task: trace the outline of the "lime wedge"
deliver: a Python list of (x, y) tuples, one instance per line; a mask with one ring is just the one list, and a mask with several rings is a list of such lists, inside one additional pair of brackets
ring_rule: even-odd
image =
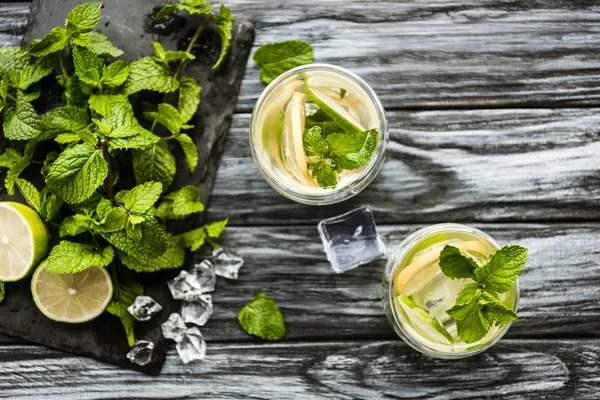
[(406, 314), (411, 324), (427, 338), (433, 341), (454, 343), (454, 340), (451, 334), (426, 310), (420, 307), (409, 298), (403, 295), (401, 295), (397, 297), (396, 296), (397, 304)]
[(16, 202), (0, 202), (0, 281), (8, 282), (17, 281), (26, 277), (33, 269), (47, 255), (49, 239), (44, 223), (36, 212), (27, 206)]
[(360, 122), (343, 107), (323, 91), (316, 89), (307, 88), (307, 93), (310, 100), (316, 104), (343, 129), (348, 133), (359, 133), (365, 131), (364, 127), (360, 123)]
[(40, 311), (51, 320), (68, 323), (82, 323), (94, 319), (103, 313), (111, 300), (113, 292), (113, 287), (109, 273), (104, 268), (92, 267), (76, 274), (54, 274), (46, 271), (47, 261), (44, 261), (33, 274), (31, 285), (33, 300)]

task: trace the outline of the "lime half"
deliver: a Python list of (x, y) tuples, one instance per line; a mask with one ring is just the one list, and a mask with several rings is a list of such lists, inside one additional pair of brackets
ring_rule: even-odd
[(73, 274), (54, 274), (46, 271), (47, 261), (43, 261), (33, 275), (31, 283), (32, 296), (37, 307), (45, 316), (54, 321), (70, 323), (82, 323), (94, 319), (103, 313), (111, 300), (113, 292), (113, 288), (110, 276), (105, 268), (91, 267), (81, 272)]
[(365, 131), (364, 127), (360, 123), (357, 119), (353, 116), (342, 106), (324, 92), (320, 90), (308, 88), (307, 91), (309, 99), (316, 104), (347, 133), (359, 133)]
[(0, 281), (8, 282), (17, 281), (25, 278), (46, 255), (48, 251), (49, 238), (44, 223), (36, 212), (27, 206), (16, 202), (0, 202)]
[(396, 297), (398, 306), (405, 312), (410, 323), (427, 338), (433, 341), (454, 343), (454, 340), (451, 334), (426, 310), (420, 307), (409, 298), (401, 294), (400, 296)]

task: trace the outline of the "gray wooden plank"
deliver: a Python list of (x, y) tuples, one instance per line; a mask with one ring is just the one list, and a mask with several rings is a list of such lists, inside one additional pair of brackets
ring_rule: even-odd
[[(374, 88), (387, 108), (444, 107), (482, 107), (593, 104), (600, 104), (600, 89), (597, 84), (600, 77), (600, 50), (594, 45), (600, 41), (600, 7), (593, 1), (498, 2), (491, 0), (472, 2), (437, 0), (402, 1), (316, 0), (285, 2), (266, 0), (230, 0), (226, 3), (231, 7), (235, 16), (252, 20), (258, 28), (256, 47), (265, 43), (290, 39), (306, 40), (314, 46), (316, 61), (344, 66), (364, 77)], [(22, 32), (27, 5), (10, 3), (4, 7), (0, 19), (0, 45), (15, 45)], [(257, 68), (251, 60), (237, 108), (241, 113), (250, 111), (264, 86), (259, 80)]]
[(298, 204), (281, 196), (266, 183), (255, 165), (248, 143), (249, 114), (235, 115), (210, 201), (210, 211), (214, 218), (229, 217), (234, 225), (313, 224), (324, 218), (367, 204), (375, 210), (379, 223), (391, 223), (455, 221), (537, 221), (598, 220), (600, 216), (599, 154), (600, 150), (599, 132), (600, 109), (579, 109), (503, 109), (388, 112), (390, 139), (386, 160), (382, 172), (370, 186), (353, 199), (333, 206), (314, 207)]
[(55, 351), (27, 345), (0, 348), (0, 398), (38, 399), (43, 392), (44, 398), (102, 399), (107, 398), (208, 398), (299, 399), (385, 399), (390, 398), (439, 399), (493, 398), (597, 399), (600, 347), (599, 341), (526, 341), (504, 340), (483, 354), (463, 360), (436, 360), (419, 354), (400, 340), (380, 342), (362, 342), (358, 341), (313, 343), (209, 344), (206, 360), (185, 366), (178, 360), (174, 351), (170, 352), (162, 376), (151, 377)]
[(27, 24), (29, 13), (29, 3), (12, 3), (0, 2), (0, 47), (11, 46), (16, 46), (20, 45)]

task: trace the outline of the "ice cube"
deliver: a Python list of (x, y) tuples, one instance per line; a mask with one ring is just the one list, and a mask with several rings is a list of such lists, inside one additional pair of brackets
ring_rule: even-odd
[(200, 326), (204, 326), (213, 313), (213, 308), (212, 299), (211, 295), (202, 295), (198, 300), (184, 303), (182, 310), (182, 316), (185, 323), (191, 323)]
[(195, 273), (192, 274), (184, 270), (182, 270), (179, 275), (167, 282), (169, 288), (174, 299), (180, 300), (191, 301), (199, 297), (203, 293), (201, 284), (198, 277)]
[(151, 362), (154, 347), (154, 343), (149, 341), (143, 340), (138, 340), (130, 350), (127, 354), (127, 358), (128, 358), (130, 362), (141, 366), (144, 366)]
[(162, 306), (156, 302), (150, 297), (146, 296), (137, 296), (133, 304), (130, 305), (127, 310), (136, 320), (141, 321), (148, 321), (155, 315), (162, 310)]
[(218, 275), (230, 279), (237, 279), (239, 269), (243, 266), (244, 262), (243, 258), (233, 253), (228, 251), (224, 247), (214, 248), (212, 256), (213, 256), (214, 272)]
[(209, 260), (203, 260), (202, 262), (194, 266), (194, 272), (200, 284), (202, 293), (206, 293), (214, 291), (215, 287), (216, 279), (213, 263)]
[(180, 342), (184, 337), (185, 332), (187, 328), (180, 314), (176, 313), (172, 313), (168, 319), (161, 326), (162, 331), (163, 335), (166, 339), (170, 339), (176, 342)]
[(327, 257), (335, 272), (340, 273), (347, 271), (380, 258), (385, 255), (386, 250), (383, 242), (378, 234), (372, 211), (369, 207), (364, 206), (338, 216), (321, 221), (318, 225), (318, 229)]
[(195, 327), (186, 329), (183, 340), (177, 343), (176, 346), (177, 351), (182, 361), (186, 364), (192, 361), (201, 360), (205, 357), (206, 349), (206, 344), (199, 329)]

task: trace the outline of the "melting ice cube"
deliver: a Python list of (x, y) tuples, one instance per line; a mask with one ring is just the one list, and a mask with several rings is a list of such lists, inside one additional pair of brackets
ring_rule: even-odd
[(239, 269), (243, 266), (244, 262), (243, 258), (233, 253), (228, 251), (222, 247), (214, 249), (212, 256), (213, 258), (214, 270), (217, 275), (230, 279), (237, 279)]
[(344, 272), (380, 258), (385, 254), (386, 250), (383, 242), (378, 234), (372, 211), (369, 207), (364, 206), (344, 214), (321, 221), (318, 225), (318, 229), (327, 257), (335, 272), (340, 273)]
[(184, 337), (186, 329), (186, 326), (180, 314), (176, 313), (172, 313), (168, 319), (161, 326), (162, 331), (163, 335), (166, 339), (170, 339), (176, 342), (180, 342)]
[(176, 346), (177, 351), (182, 361), (186, 364), (192, 361), (201, 360), (205, 357), (206, 348), (206, 344), (199, 329), (195, 327), (186, 330), (183, 340), (177, 343)]
[(133, 363), (142, 366), (146, 365), (151, 362), (154, 347), (154, 343), (149, 341), (143, 340), (138, 340), (127, 354), (127, 357), (131, 363)]
[(199, 326), (203, 326), (209, 319), (213, 313), (213, 307), (211, 295), (202, 295), (198, 300), (184, 303), (182, 310), (182, 316), (185, 323), (191, 323)]
[(214, 291), (215, 287), (216, 279), (213, 263), (209, 260), (203, 260), (202, 262), (194, 266), (194, 272), (200, 284), (201, 289), (202, 293), (206, 293)]
[(162, 307), (150, 297), (146, 296), (139, 296), (135, 299), (134, 303), (129, 306), (127, 310), (133, 317), (139, 321), (148, 321), (155, 315), (162, 310)]
[(191, 274), (183, 269), (179, 275), (167, 282), (169, 288), (174, 299), (189, 301), (196, 299), (199, 295), (203, 293), (201, 284), (196, 274)]

